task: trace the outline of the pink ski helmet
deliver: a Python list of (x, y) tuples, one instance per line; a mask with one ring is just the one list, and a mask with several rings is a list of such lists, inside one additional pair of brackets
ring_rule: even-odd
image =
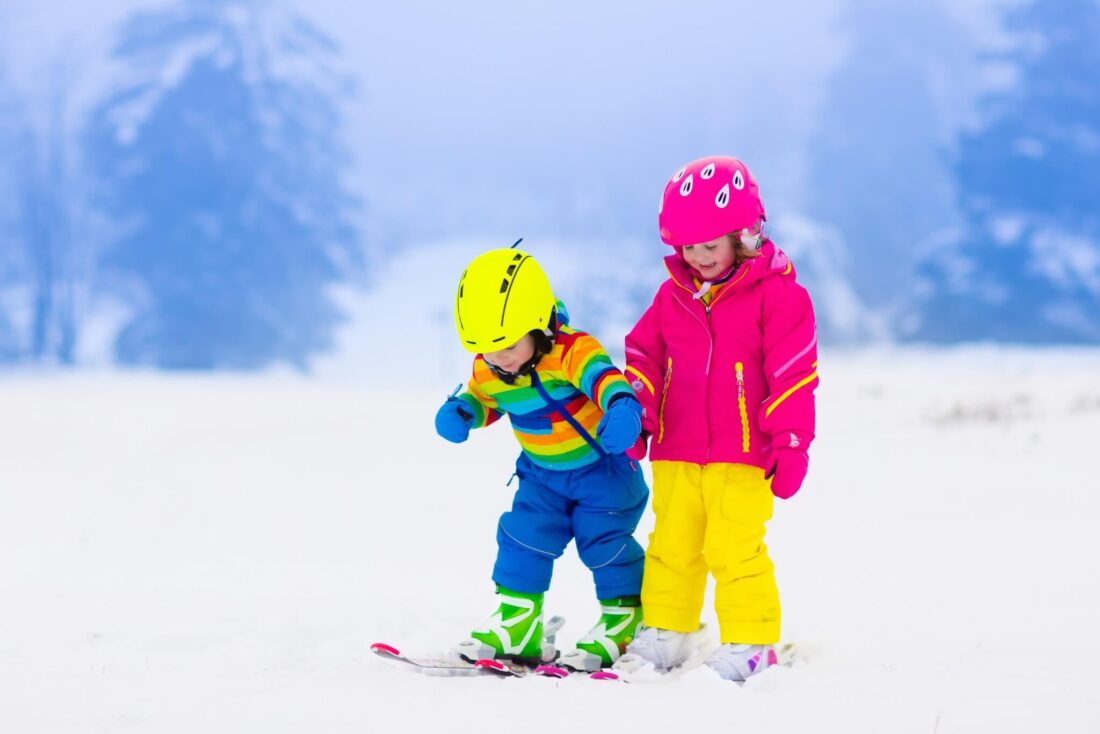
[(662, 241), (676, 248), (710, 241), (729, 233), (755, 229), (767, 217), (759, 194), (758, 187), (746, 165), (735, 158), (711, 156), (694, 160), (676, 172), (666, 184), (659, 209), (659, 227)]

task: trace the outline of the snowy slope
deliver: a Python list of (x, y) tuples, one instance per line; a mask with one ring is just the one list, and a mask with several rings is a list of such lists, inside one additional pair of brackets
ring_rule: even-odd
[[(799, 643), (807, 659), (793, 669), (770, 671), (740, 690), (699, 670), (667, 685), (629, 686), (578, 680), (436, 679), (395, 669), (368, 653), (369, 642), (384, 638), (421, 651), (446, 646), (490, 611), (495, 518), (508, 504), (513, 441), (503, 425), (456, 447), (434, 438), (430, 420), (440, 396), (434, 385), (406, 393), (289, 378), (168, 377), (135, 375), (7, 376), (0, 385), (0, 732), (288, 732), (461, 731), (502, 725), (511, 730), (863, 732), (1092, 732), (1100, 729), (1095, 697), (1100, 595), (1093, 566), (1099, 556), (1097, 481), (1088, 466), (1100, 427), (1100, 353), (972, 350), (948, 353), (905, 351), (823, 356), (820, 432), (808, 487), (778, 509), (769, 534), (784, 599), (786, 637)], [(590, 582), (571, 549), (559, 564), (548, 607), (568, 617), (564, 638), (581, 634), (595, 618)]]

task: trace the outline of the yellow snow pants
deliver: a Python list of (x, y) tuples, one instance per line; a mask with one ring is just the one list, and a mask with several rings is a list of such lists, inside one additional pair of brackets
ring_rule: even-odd
[(683, 632), (695, 631), (699, 625), (709, 571), (717, 579), (715, 604), (722, 643), (772, 644), (779, 641), (781, 612), (773, 565), (764, 543), (765, 523), (772, 517), (773, 495), (761, 468), (747, 465), (723, 463), (703, 465), (671, 461), (656, 461), (652, 462), (653, 482), (653, 506), (656, 522), (646, 554), (642, 591), (644, 625)]

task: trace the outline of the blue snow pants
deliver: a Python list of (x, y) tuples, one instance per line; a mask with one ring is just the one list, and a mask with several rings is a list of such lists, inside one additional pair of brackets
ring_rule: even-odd
[(649, 490), (639, 465), (624, 454), (605, 455), (593, 464), (569, 471), (553, 471), (538, 466), (522, 453), (515, 467), (520, 482), (510, 511), (503, 514), (498, 525), (498, 554), (493, 574), (493, 582), (508, 589), (526, 593), (543, 593), (549, 589), (554, 560), (560, 557), (570, 541), (575, 538), (580, 559), (593, 572), (597, 600), (640, 595), (645, 553), (633, 536), (648, 499)]

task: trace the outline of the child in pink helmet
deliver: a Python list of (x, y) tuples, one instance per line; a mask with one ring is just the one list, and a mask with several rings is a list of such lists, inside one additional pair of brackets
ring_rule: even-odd
[(694, 161), (675, 173), (666, 184), (659, 213), (660, 236), (675, 252), (664, 259), (670, 276), (626, 339), (627, 376), (644, 408), (644, 433), (635, 453), (644, 455), (646, 436), (653, 472), (653, 504), (656, 520), (646, 557), (642, 591), (644, 626), (617, 666), (626, 670), (647, 664), (664, 671), (682, 664), (701, 643), (700, 619), (708, 572), (716, 578), (716, 608), (722, 644), (706, 663), (724, 678), (741, 681), (775, 663), (780, 630), (780, 607), (773, 566), (763, 540), (775, 496), (786, 500), (797, 492), (808, 470), (808, 449), (814, 437), (814, 390), (818, 384), (815, 317), (808, 292), (797, 283), (792, 262), (762, 231), (766, 215), (754, 179), (743, 162), (727, 157), (708, 157)]

